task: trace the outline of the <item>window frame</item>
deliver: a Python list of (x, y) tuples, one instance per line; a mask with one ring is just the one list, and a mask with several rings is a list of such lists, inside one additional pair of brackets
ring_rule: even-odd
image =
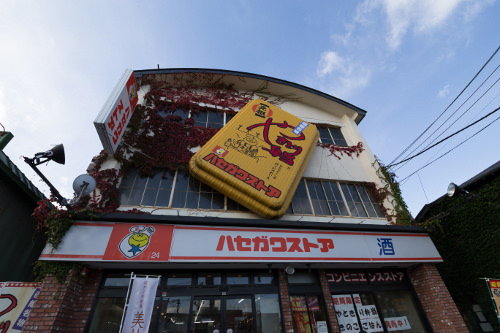
[[(340, 146), (348, 146), (348, 143), (342, 131), (342, 127), (340, 126), (328, 125), (330, 126), (318, 126), (318, 130), (320, 134), (319, 139), (320, 143), (328, 144), (332, 144)], [(328, 133), (328, 137), (324, 137), (326, 136), (325, 129)], [(332, 131), (334, 131), (337, 133), (332, 133)], [(325, 141), (332, 141), (330, 142), (323, 142)], [(341, 136), (341, 138), (338, 137)]]

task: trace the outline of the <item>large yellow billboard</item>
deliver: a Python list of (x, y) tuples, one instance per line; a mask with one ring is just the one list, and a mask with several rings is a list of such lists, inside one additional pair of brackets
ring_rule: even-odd
[(316, 127), (287, 112), (260, 99), (256, 99), (250, 102), (238, 112), (230, 122), (225, 126), (191, 158), (189, 165), (191, 174), (200, 180), (261, 216), (271, 218), (283, 215), (287, 209), (305, 168), (319, 137)]

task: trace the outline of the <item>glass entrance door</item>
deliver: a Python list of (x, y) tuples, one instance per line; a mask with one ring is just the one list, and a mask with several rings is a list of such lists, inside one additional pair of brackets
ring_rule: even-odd
[(254, 322), (252, 300), (250, 296), (218, 296), (214, 297), (196, 297), (193, 299), (191, 315), (191, 333), (250, 333), (254, 332)]

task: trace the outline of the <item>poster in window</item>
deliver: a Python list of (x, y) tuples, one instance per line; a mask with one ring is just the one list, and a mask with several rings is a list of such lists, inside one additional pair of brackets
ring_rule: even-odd
[(353, 298), (360, 321), (361, 328), (367, 332), (383, 332), (383, 329), (378, 312), (375, 304), (363, 304), (361, 298), (359, 294), (352, 294)]
[(306, 301), (305, 297), (299, 296), (290, 297), (294, 320), (297, 333), (310, 333), (310, 321), (307, 309)]
[(490, 292), (491, 297), (494, 305), (498, 320), (499, 320), (500, 323), (500, 279), (486, 279)]
[(344, 295), (332, 295), (335, 310), (340, 331), (341, 333), (360, 332), (360, 326), (356, 314), (356, 312), (351, 295), (346, 294)]

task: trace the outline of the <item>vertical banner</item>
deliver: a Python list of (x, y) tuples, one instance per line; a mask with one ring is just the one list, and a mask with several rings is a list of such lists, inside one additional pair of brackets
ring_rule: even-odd
[(40, 291), (40, 285), (37, 283), (11, 282), (0, 283), (0, 333), (15, 332), (20, 332), (28, 318), (30, 312)]
[(148, 332), (158, 284), (159, 280), (159, 277), (132, 277), (133, 281), (132, 289), (126, 307), (125, 316), (121, 331), (123, 333), (139, 333)]
[(495, 310), (498, 319), (500, 324), (500, 279), (486, 279), (486, 282), (488, 286)]

